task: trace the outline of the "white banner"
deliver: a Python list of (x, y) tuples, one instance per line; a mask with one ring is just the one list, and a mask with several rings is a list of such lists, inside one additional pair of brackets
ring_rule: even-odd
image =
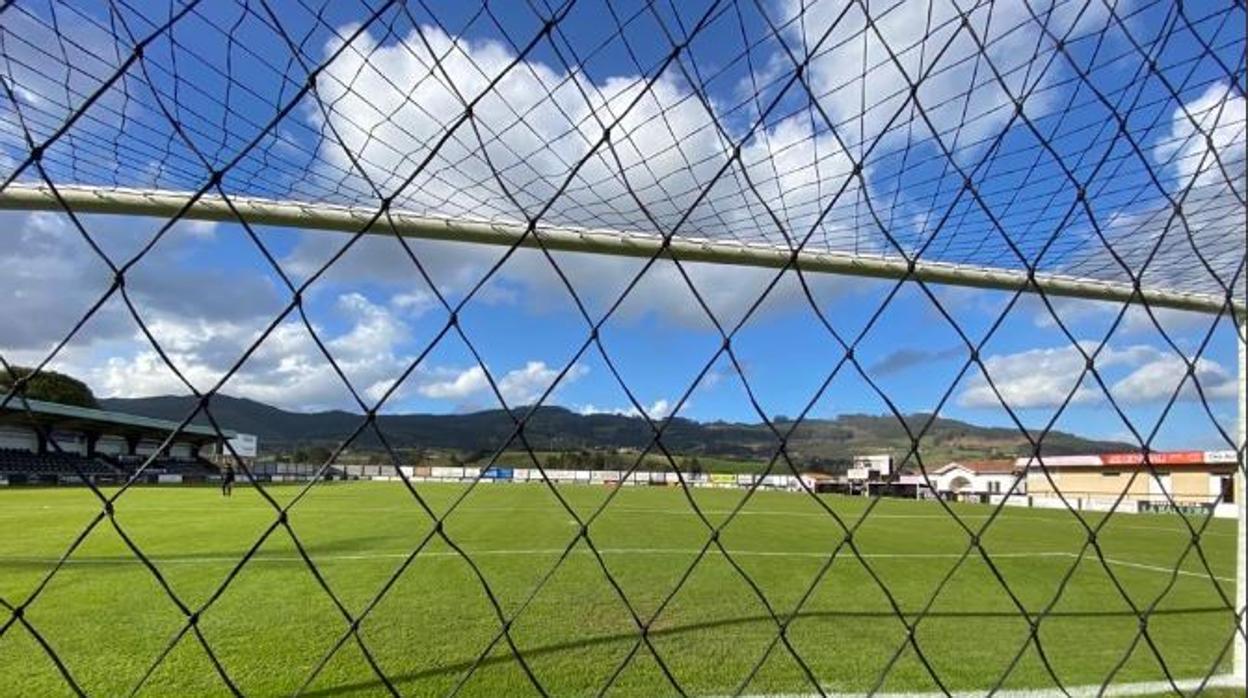
[[(239, 433), (229, 440), (229, 445), (237, 455), (241, 457), (252, 458), (256, 457), (258, 450), (258, 439), (256, 435)], [(225, 451), (228, 455), (229, 450)]]

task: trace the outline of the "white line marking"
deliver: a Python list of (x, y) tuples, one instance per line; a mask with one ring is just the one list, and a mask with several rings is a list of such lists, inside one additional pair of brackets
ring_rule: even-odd
[[(1138, 569), (1163, 573), (1169, 575), (1173, 570), (1158, 566), (1132, 562), (1111, 558), (1104, 558), (1105, 562), (1114, 565)], [(1183, 570), (1178, 570), (1177, 574), (1181, 576), (1187, 576), (1205, 579), (1209, 578), (1208, 574)], [(1235, 578), (1215, 576), (1215, 578), (1221, 581), (1235, 583)], [(1089, 558), (1094, 561), (1096, 557)]]
[[(1167, 680), (1135, 683), (1110, 685), (1102, 692), (1100, 685), (1068, 687), (1067, 692), (1071, 698), (1090, 698), (1102, 696), (1129, 696), (1173, 693), (1174, 687)], [(993, 694), (994, 698), (1044, 698), (1063, 695), (1057, 688), (1041, 689), (1006, 689)], [(1203, 685), (1207, 688), (1244, 686), (1243, 681), (1230, 674), (1212, 676)], [(877, 698), (932, 698), (946, 694), (936, 692), (875, 693)], [(1174, 683), (1183, 692), (1193, 691), (1202, 686), (1201, 679), (1182, 679)], [(748, 695), (743, 698), (813, 698), (814, 694), (790, 694), (764, 694)], [(985, 690), (952, 692), (953, 698), (979, 698), (985, 695)], [(830, 698), (847, 698), (864, 694), (845, 693), (829, 690), (824, 693)]]
[[(314, 562), (337, 561), (359, 561), (407, 558), (410, 552), (380, 552), (349, 554), (319, 554), (312, 552), (310, 556)], [(733, 557), (810, 558), (825, 559), (830, 553), (826, 551), (794, 551), (728, 550)], [(662, 548), (599, 548), (602, 555), (696, 555), (698, 549)], [(208, 556), (165, 558), (153, 556), (148, 559), (159, 565), (237, 563), (240, 557)], [(466, 551), (469, 556), (517, 556), (558, 555), (564, 551), (560, 548), (542, 549), (502, 549)], [(1012, 559), (1076, 558), (1077, 554), (1067, 551), (990, 552), (991, 558)], [(962, 553), (862, 553), (864, 559), (956, 559), (962, 557)], [(1173, 570), (1163, 567), (1111, 558), (1103, 558), (1108, 564), (1170, 575)], [(138, 558), (113, 558), (71, 557), (65, 564), (115, 564), (129, 562), (139, 564)], [(304, 561), (299, 555), (255, 555), (248, 563), (287, 563)], [(11, 563), (56, 564), (56, 558), (0, 556), (0, 564)], [(418, 558), (458, 558), (460, 554), (453, 551), (426, 551), (419, 553)], [(1203, 579), (1210, 578), (1206, 573), (1179, 570), (1177, 575)], [(578, 547), (573, 549), (571, 554), (590, 554), (589, 550)], [(1093, 555), (1084, 555), (1084, 563), (1095, 563), (1098, 559)], [(1234, 578), (1214, 575), (1217, 580), (1233, 584)], [(718, 548), (708, 548), (708, 554), (719, 555)], [(841, 552), (841, 557), (853, 560), (852, 554)]]

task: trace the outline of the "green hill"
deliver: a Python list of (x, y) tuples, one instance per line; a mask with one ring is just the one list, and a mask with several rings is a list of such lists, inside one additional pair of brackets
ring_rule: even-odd
[[(258, 435), (263, 451), (284, 451), (313, 446), (335, 446), (355, 432), (364, 421), (363, 416), (344, 411), (294, 413), (251, 400), (221, 395), (213, 398), (211, 410), (220, 426)], [(893, 416), (855, 414), (802, 422), (791, 438), (787, 449), (793, 458), (809, 463), (837, 464), (859, 454), (892, 453), (898, 458), (907, 453), (910, 437)], [(513, 433), (515, 424), (502, 409), (449, 415), (411, 414), (380, 415), (376, 424), (392, 447), (457, 450), (464, 452), (493, 451)], [(644, 449), (650, 442), (653, 432), (642, 418), (608, 414), (583, 415), (560, 407), (542, 407), (526, 424), (524, 434), (531, 448), (545, 452), (590, 449)], [(763, 423), (700, 422), (675, 417), (664, 431), (663, 444), (674, 454), (749, 460), (770, 458), (778, 440)], [(1031, 452), (1027, 441), (1016, 429), (980, 426), (938, 417), (922, 438), (924, 462), (938, 463), (957, 458), (1011, 457)], [(100, 400), (102, 408), (181, 422), (195, 407), (195, 400), (184, 395), (147, 398)], [(1051, 455), (1133, 450), (1129, 444), (1089, 439), (1062, 432), (1050, 432), (1043, 441), (1043, 453)], [(353, 450), (379, 449), (381, 444), (370, 429), (363, 430), (352, 443)], [(915, 414), (906, 419), (915, 433), (927, 420), (927, 415)], [(207, 423), (201, 414), (193, 421)], [(517, 440), (511, 448), (522, 448)], [(787, 422), (777, 426), (786, 431)]]

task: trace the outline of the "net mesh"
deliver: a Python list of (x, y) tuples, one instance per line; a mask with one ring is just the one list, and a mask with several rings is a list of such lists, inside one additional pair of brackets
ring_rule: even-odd
[[(598, 691), (605, 695), (640, 655), (654, 659), (672, 692), (687, 693), (652, 636), (672, 602), (707, 556), (721, 556), (744, 582), (772, 627), (768, 644), (736, 686), (743, 692), (776, 653), (793, 659), (813, 693), (827, 690), (788, 632), (837, 560), (855, 561), (886, 600), (903, 636), (871, 687), (878, 692), (904, 654), (913, 653), (936, 688), (949, 692), (917, 632), (963, 564), (982, 561), (1030, 631), (983, 687), (996, 692), (1030, 652), (1040, 658), (1055, 690), (1069, 689), (1049, 662), (1041, 631), (1082, 563), (1098, 563), (1140, 626), (1100, 688), (1108, 687), (1138, 647), (1154, 657), (1170, 689), (1184, 693), (1148, 623), (1190, 564), (1208, 577), (1233, 628), (1196, 690), (1204, 688), (1245, 631), (1244, 611), (1219, 582), (1202, 546), (1214, 513), (1180, 519), (1191, 540), (1167, 569), (1170, 584), (1148, 600), (1129, 593), (1099, 540), (1137, 478), (1155, 481), (1169, 504), (1178, 506), (1148, 455), (1167, 412), (1190, 389), (1244, 468), (1244, 438), (1220, 427), (1203, 385), (1203, 358), (1220, 323), (1233, 323), (1241, 339), (1245, 265), (1245, 8), (1243, 2), (985, 2), (647, 3), (581, 1), (447, 7), (395, 2), (129, 2), (107, 5), (0, 3), (0, 193), (41, 189), (115, 279), (43, 358), (40, 369), (56, 359), (104, 303), (119, 298), (162, 363), (199, 402), (178, 431), (203, 418), (221, 435), (212, 400), (282, 322), (301, 323), (358, 408), (359, 423), (318, 469), (323, 473), (359, 438), (377, 439), (413, 501), (433, 522), (366, 606), (352, 612), (309, 553), (288, 516), (316, 484), (279, 503), (234, 453), (237, 468), (273, 508), (271, 522), (204, 603), (186, 603), (116, 516), (155, 455), (115, 492), (90, 486), (99, 510), (28, 595), (4, 599), (0, 638), (22, 629), (38, 642), (72, 691), (84, 694), (73, 670), (26, 613), (96, 527), (112, 527), (185, 619), (134, 687), (138, 691), (182, 641), (193, 638), (230, 692), (242, 692), (199, 624), (270, 537), (286, 536), (342, 619), (341, 634), (302, 683), (307, 689), (346, 644), (356, 645), (381, 686), (399, 695), (360, 627), (432, 544), (445, 545), (467, 564), (488, 603), (496, 630), (451, 688), (457, 694), (499, 648), (510, 655), (539, 694), (549, 690), (514, 636), (514, 626), (575, 551), (585, 548), (632, 621), (633, 644)], [(592, 535), (620, 489), (589, 512), (577, 510), (549, 477), (524, 427), (585, 356), (598, 356), (649, 431), (630, 474), (656, 456), (679, 475), (681, 458), (664, 443), (671, 420), (650, 412), (616, 364), (601, 332), (653, 265), (670, 261), (718, 338), (718, 348), (673, 402), (676, 415), (717, 362), (729, 363), (773, 442), (764, 473), (801, 474), (789, 442), (840, 374), (855, 374), (893, 415), (911, 443), (900, 461), (928, 476), (924, 440), (965, 373), (979, 373), (1059, 495), (1043, 457), (1046, 435), (1089, 385), (1117, 415), (1146, 459), (1105, 515), (1089, 516), (1064, 496), (1061, 502), (1087, 536), (1050, 600), (1038, 606), (1022, 600), (983, 540), (1006, 504), (979, 520), (942, 501), (940, 510), (964, 532), (964, 548), (921, 607), (907, 610), (854, 539), (882, 498), (851, 518), (798, 482), (840, 533), (795, 606), (780, 607), (720, 537), (762, 485), (758, 478), (726, 517), (708, 515), (681, 475), (686, 502), (705, 530), (703, 544), (653, 610), (636, 607)], [(407, 476), (377, 419), (399, 388), (445, 340), (463, 342), (512, 426), (486, 463), (519, 449), (577, 529), (520, 604), (503, 604), (489, 575), (443, 525), (481, 481), (486, 469), (446, 508), (435, 507)], [(908, 274), (896, 281), (860, 331), (845, 330), (821, 305), (797, 259), (801, 250), (1049, 275), (1198, 294), (1216, 305), (1196, 346), (1181, 347), (1140, 293), (1120, 306), (1113, 328), (1139, 307), (1186, 371), (1155, 423), (1134, 422), (1102, 377), (1112, 329), (1096, 344), (1078, 338), (1040, 286), (1015, 290), (983, 333), (973, 332), (937, 288)], [(393, 235), (445, 318), (440, 331), (381, 392), (356, 385), (304, 310), (307, 294), (363, 235), (392, 230), (398, 214), (519, 225), (522, 235), (456, 299), (442, 293), (416, 247)], [(172, 358), (125, 283), (148, 252), (205, 197), (217, 197), (284, 287), (284, 306), (218, 380), (199, 382)], [(521, 245), (535, 246), (583, 321), (583, 336), (553, 379), (530, 405), (514, 405), (460, 318)], [(905, 416), (854, 353), (903, 287), (919, 290), (959, 340), (964, 364), (926, 420)], [(796, 277), (833, 359), (800, 413), (781, 421), (766, 413), (733, 342), (784, 277)], [(1030, 430), (980, 354), (1024, 293), (1034, 293), (1084, 366), (1048, 424)], [(320, 267), (295, 280), (236, 201), (242, 197), (364, 211), (364, 221)], [(601, 313), (542, 241), (545, 225), (649, 236), (662, 244)], [(722, 319), (668, 243), (679, 240), (732, 241), (791, 254), (739, 318)], [(132, 257), (110, 257), (67, 193), (78, 190), (182, 192), (184, 203)], [(15, 374), (3, 405), (26, 405), (26, 378)]]

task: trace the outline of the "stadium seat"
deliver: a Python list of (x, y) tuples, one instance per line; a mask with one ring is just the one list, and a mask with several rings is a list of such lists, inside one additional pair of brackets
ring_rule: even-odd
[(10, 448), (0, 448), (0, 472), (10, 476), (15, 475), (36, 475), (61, 476), (116, 474), (114, 468), (97, 458), (90, 458), (76, 454), (66, 453), (51, 453), (39, 454), (26, 450)]

